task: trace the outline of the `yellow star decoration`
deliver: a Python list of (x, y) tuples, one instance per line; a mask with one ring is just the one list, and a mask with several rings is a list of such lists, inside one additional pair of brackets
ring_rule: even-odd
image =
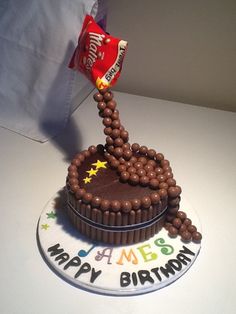
[(85, 184), (90, 183), (92, 178), (90, 177), (91, 178), (87, 177), (83, 179), (83, 180)]
[(47, 230), (50, 226), (47, 224), (42, 224), (41, 227), (42, 229)]
[(89, 175), (89, 177), (94, 176), (96, 176), (98, 171), (98, 168), (97, 170), (92, 168), (90, 170), (86, 171)]
[(96, 169), (103, 168), (108, 168), (106, 166), (107, 162), (106, 161), (104, 162), (99, 161), (101, 160), (97, 160), (97, 162), (92, 164), (94, 166), (96, 166)]

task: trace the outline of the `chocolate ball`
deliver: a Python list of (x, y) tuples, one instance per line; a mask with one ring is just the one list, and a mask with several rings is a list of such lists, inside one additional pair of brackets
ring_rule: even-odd
[(150, 180), (149, 184), (150, 186), (150, 188), (154, 189), (158, 189), (159, 183), (159, 182), (156, 178), (152, 178), (149, 176), (148, 176)]
[(187, 231), (183, 231), (181, 234), (181, 237), (182, 241), (187, 242), (191, 241), (192, 236), (190, 232), (186, 230)]
[(172, 178), (173, 178), (173, 173), (171, 171), (168, 171), (164, 172), (164, 175), (167, 179)]
[(146, 157), (142, 156), (138, 158), (139, 163), (140, 162), (144, 165), (146, 165), (148, 161)]
[(183, 224), (181, 224), (181, 225), (178, 230), (179, 230), (179, 231), (180, 236), (183, 232), (187, 230), (187, 226)]
[(155, 192), (150, 195), (151, 203), (154, 204), (154, 205), (159, 203), (160, 201), (160, 195), (156, 192)]
[(98, 102), (97, 107), (100, 111), (103, 111), (106, 107), (106, 103), (102, 101), (100, 102)]
[(91, 145), (88, 149), (91, 154), (95, 154), (97, 152), (97, 148), (93, 145)]
[(147, 154), (148, 157), (150, 158), (154, 158), (156, 155), (156, 151), (153, 149), (148, 149)]
[(153, 160), (149, 160), (148, 159), (147, 164), (153, 167), (153, 169), (156, 168), (156, 164), (157, 165), (155, 161)]
[(95, 93), (93, 97), (95, 101), (100, 102), (104, 101), (103, 100), (103, 95), (101, 93), (97, 92), (98, 93)]
[(103, 116), (106, 117), (110, 117), (112, 114), (113, 113), (111, 109), (107, 108), (105, 108), (103, 112)]
[(179, 205), (171, 207), (168, 207), (168, 212), (171, 214), (176, 214), (177, 213), (179, 209)]
[(85, 156), (81, 153), (80, 153), (76, 155), (76, 159), (82, 162), (85, 160)]
[(107, 138), (106, 136), (106, 143), (109, 145), (113, 145), (114, 141), (113, 140), (109, 135)]
[(69, 182), (70, 186), (74, 185), (74, 184), (78, 185), (78, 183), (79, 183), (77, 178), (69, 178)]
[(101, 202), (101, 198), (97, 196), (94, 196), (91, 201), (91, 205), (94, 207), (96, 207), (96, 208), (100, 206)]
[(101, 200), (101, 202), (100, 207), (102, 211), (105, 211), (109, 209), (110, 205), (110, 201), (109, 201), (105, 199)]
[(119, 165), (117, 169), (119, 173), (127, 171), (126, 170), (126, 166), (123, 164), (119, 164)]
[(167, 183), (169, 187), (173, 187), (176, 186), (176, 180), (172, 178), (168, 178), (166, 181), (166, 183)]
[(166, 197), (167, 195), (167, 191), (164, 189), (160, 189), (158, 192), (161, 198), (162, 199)]
[(82, 198), (83, 202), (87, 204), (91, 202), (93, 195), (90, 193), (86, 192), (83, 196)]
[(177, 229), (181, 227), (180, 226), (182, 225), (182, 222), (180, 218), (175, 218), (172, 222), (173, 226), (177, 228)]
[(166, 189), (167, 191), (168, 187), (168, 184), (164, 182), (160, 182), (162, 183), (159, 183), (159, 188), (162, 189)]
[(116, 160), (112, 160), (110, 164), (113, 169), (119, 168), (117, 167), (120, 165), (119, 161), (115, 159)]
[(183, 222), (183, 225), (184, 223), (187, 227), (188, 226), (192, 224), (192, 222), (189, 218), (185, 218)]
[(111, 116), (111, 119), (114, 120), (118, 120), (119, 118), (119, 111), (115, 109)]
[(77, 166), (73, 164), (72, 164), (68, 167), (68, 171), (77, 171)]
[(123, 152), (123, 156), (125, 160), (129, 160), (132, 156), (132, 151), (130, 150), (124, 150)]
[[(122, 147), (124, 151), (125, 150), (130, 150), (130, 144), (128, 143), (124, 143)], [(124, 141), (125, 141), (125, 140), (124, 139)]]
[(145, 146), (141, 146), (139, 149), (140, 154), (146, 154), (148, 150), (149, 149)]
[(135, 173), (136, 173), (136, 169), (135, 168), (131, 166), (131, 168), (130, 166), (127, 170), (130, 174)]
[(158, 162), (159, 160), (159, 162), (164, 159), (164, 155), (161, 153), (157, 153), (155, 157)]
[(188, 225), (190, 226), (187, 226), (187, 230), (191, 233), (193, 233), (197, 231), (197, 230), (196, 226), (192, 225)]
[(143, 168), (143, 164), (140, 162), (138, 161), (134, 163), (134, 167), (138, 170), (139, 169), (145, 170)]
[(165, 173), (164, 172), (162, 168), (158, 167), (157, 166), (154, 170), (157, 174), (158, 175)]
[(111, 100), (112, 100), (113, 96), (111, 92), (105, 92), (105, 94), (103, 96), (104, 100), (107, 102)]
[(109, 92), (110, 91), (108, 87), (101, 89), (98, 91), (103, 95), (107, 92)]
[(123, 139), (119, 137), (115, 139), (114, 142), (114, 146), (117, 147), (122, 147), (122, 146), (124, 143)]
[(110, 117), (107, 117), (103, 118), (103, 123), (105, 127), (110, 127), (112, 124), (112, 119)]
[(174, 186), (176, 187), (169, 187), (168, 191), (168, 195), (171, 197), (176, 197), (180, 195), (181, 193), (181, 188), (178, 186)]
[(112, 100), (108, 101), (106, 105), (107, 105), (107, 107), (113, 111), (115, 110), (116, 106), (117, 105), (115, 100)]
[(166, 221), (172, 223), (173, 219), (177, 218), (175, 216), (175, 215), (168, 214), (166, 217)]
[(120, 164), (125, 164), (126, 162), (124, 158), (122, 157), (120, 157), (119, 160)]
[(147, 175), (151, 181), (151, 179), (154, 179), (156, 178), (156, 173), (153, 171), (149, 171), (148, 170)]
[(176, 217), (181, 219), (183, 222), (187, 217), (186, 213), (182, 212), (184, 211), (178, 211)]
[[(119, 129), (120, 125), (120, 120), (118, 119), (114, 120), (113, 120), (111, 124), (111, 127), (114, 129)], [(122, 135), (123, 130), (121, 133), (121, 138), (123, 138)]]
[(112, 202), (111, 200), (111, 209), (115, 212), (119, 211), (121, 207), (121, 203), (117, 200), (113, 200)]
[(149, 178), (147, 176), (144, 176), (140, 177), (139, 181), (142, 186), (147, 186), (149, 183)]
[(144, 168), (147, 172), (152, 171), (154, 170), (153, 166), (149, 164), (145, 164), (147, 165), (144, 165)]
[(170, 171), (171, 172), (172, 172), (172, 168), (170, 166), (166, 165), (167, 166), (163, 166), (162, 168), (164, 172)]
[(121, 138), (125, 141), (127, 141), (129, 137), (129, 133), (125, 130), (121, 131)]
[(78, 199), (82, 199), (82, 198), (86, 192), (85, 189), (81, 189), (81, 188), (77, 190), (76, 194), (76, 198)]
[(107, 135), (111, 136), (112, 134), (113, 129), (110, 127), (105, 127), (104, 130), (104, 134)]
[(200, 233), (196, 231), (197, 232), (193, 232), (192, 235), (192, 237), (193, 241), (197, 243), (201, 241), (202, 237), (201, 233)]
[(78, 184), (74, 184), (71, 186), (71, 189), (75, 194), (79, 189), (80, 188)]
[(165, 182), (166, 178), (165, 175), (161, 174), (157, 176), (158, 181), (161, 183), (161, 182)]
[(132, 207), (131, 202), (129, 201), (122, 201), (121, 204), (121, 208), (122, 212), (127, 213), (131, 211)]
[(139, 182), (139, 176), (137, 174), (133, 173), (129, 175), (131, 176), (130, 177), (129, 180), (132, 185), (137, 185)]
[(134, 199), (131, 201), (132, 207), (133, 209), (138, 210), (139, 209), (141, 205), (141, 201), (138, 199)]
[(123, 156), (123, 149), (120, 147), (116, 147), (114, 150), (114, 155), (118, 158)]
[(137, 143), (133, 143), (131, 146), (131, 148), (133, 152), (137, 152), (139, 149), (140, 145)]
[(144, 196), (143, 198), (142, 196), (141, 203), (142, 207), (146, 209), (150, 207), (151, 205), (151, 201), (150, 197), (146, 196)]
[(171, 237), (176, 237), (178, 234), (178, 229), (171, 225), (170, 227), (169, 225), (168, 231), (168, 235)]
[(168, 160), (164, 159), (162, 159), (160, 163), (162, 167), (166, 166), (170, 166), (168, 165), (170, 164)]
[(129, 180), (130, 176), (129, 172), (125, 171), (122, 171), (120, 175), (120, 177), (121, 181), (126, 182)]
[(130, 163), (131, 161), (134, 165), (137, 161), (137, 158), (134, 156), (133, 155), (130, 159)]
[(120, 130), (118, 129), (112, 129), (111, 127), (111, 134), (110, 134), (113, 139), (120, 138)]
[[(140, 168), (139, 168), (136, 173), (137, 173), (138, 176), (141, 177), (146, 175), (146, 171), (144, 169)], [(134, 166), (135, 168), (135, 165)]]
[(79, 159), (75, 158), (74, 158), (71, 163), (72, 165), (76, 166), (76, 170), (77, 168), (78, 167), (81, 165), (81, 161)]
[(69, 171), (68, 176), (69, 174), (69, 178), (73, 178), (77, 179), (78, 177), (78, 172), (76, 171)]

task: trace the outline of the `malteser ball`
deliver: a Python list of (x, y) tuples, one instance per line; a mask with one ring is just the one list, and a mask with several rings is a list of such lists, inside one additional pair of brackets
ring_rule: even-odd
[(122, 130), (124, 131), (121, 131), (121, 136), (124, 141), (128, 140), (129, 135), (127, 131), (126, 130)]
[(132, 156), (132, 151), (130, 150), (124, 150), (123, 152), (123, 156), (125, 160), (129, 160)]
[(107, 107), (114, 111), (116, 107), (116, 101), (114, 100), (110, 100), (112, 101), (108, 101), (106, 105), (107, 105)]
[(160, 200), (160, 195), (156, 192), (155, 194), (155, 192), (150, 195), (150, 196), (152, 204), (158, 204)]
[(118, 158), (123, 156), (123, 149), (120, 147), (116, 147), (114, 150), (114, 155)]
[(176, 218), (180, 218), (183, 222), (187, 217), (186, 213), (182, 212), (184, 211), (178, 211), (176, 216), (178, 217)]
[(120, 138), (120, 130), (118, 129), (112, 129), (111, 127), (112, 132), (111, 130), (111, 137), (114, 139), (118, 138), (119, 136)]
[(146, 175), (146, 171), (144, 169), (140, 168), (139, 168), (136, 173), (137, 173), (138, 176), (141, 177)]
[(76, 198), (81, 199), (86, 192), (85, 189), (78, 189), (76, 193)]
[(130, 178), (129, 179), (131, 184), (136, 185), (139, 183), (139, 176), (137, 174), (133, 173), (131, 175), (130, 173)]
[(160, 161), (164, 159), (164, 155), (161, 153), (157, 153), (156, 156), (155, 156), (157, 161)]
[(112, 100), (113, 96), (111, 92), (106, 92), (103, 96), (104, 100), (108, 102), (108, 101)]
[(123, 182), (127, 182), (128, 181), (130, 176), (129, 172), (125, 171), (122, 171), (124, 172), (121, 172), (120, 177)]
[(183, 231), (181, 234), (181, 238), (184, 242), (188, 242), (191, 241), (192, 236), (190, 232), (186, 230), (187, 231)]
[(119, 137), (115, 139), (114, 142), (114, 146), (117, 147), (121, 147), (122, 146), (124, 142), (122, 138)]
[(154, 158), (156, 155), (156, 151), (153, 149), (149, 149), (147, 152), (147, 156), (150, 158)]
[(142, 163), (144, 165), (148, 164), (146, 163), (148, 162), (146, 157), (142, 156), (138, 158), (138, 161)]
[(180, 195), (181, 193), (181, 188), (178, 186), (174, 186), (176, 187), (169, 187), (168, 191), (168, 195), (171, 197), (176, 197)]
[(192, 225), (188, 225), (190, 226), (187, 226), (187, 230), (191, 233), (193, 233), (197, 231), (197, 230), (196, 226)]
[(91, 205), (94, 207), (99, 207), (101, 203), (101, 198), (97, 196), (95, 196), (92, 198)]
[(200, 242), (202, 238), (202, 237), (201, 233), (200, 233), (196, 231), (197, 232), (193, 232), (192, 234), (192, 238), (194, 242)]
[(148, 150), (149, 149), (145, 146), (141, 146), (139, 149), (139, 152), (142, 154), (146, 154)]
[(103, 119), (103, 123), (105, 127), (110, 127), (112, 124), (112, 119), (110, 117), (106, 117)]
[[(118, 119), (114, 120), (113, 120), (111, 124), (111, 127), (114, 129), (119, 129), (120, 125), (120, 120)], [(121, 136), (123, 139), (122, 135), (121, 133)]]
[(82, 198), (84, 203), (88, 204), (89, 203), (91, 202), (92, 198), (93, 197), (91, 193), (87, 193), (87, 191), (83, 196)]
[(176, 237), (178, 234), (178, 229), (173, 226), (170, 225), (168, 228), (168, 235), (171, 237)]
[(173, 187), (176, 186), (176, 180), (172, 178), (168, 178), (166, 182), (167, 183), (169, 187)]
[(140, 145), (137, 143), (133, 143), (131, 146), (131, 148), (133, 152), (137, 152), (139, 149)]
[(106, 103), (101, 101), (102, 102), (98, 102), (97, 107), (99, 110), (103, 111), (106, 107)]
[(150, 197), (146, 196), (144, 196), (141, 200), (142, 207), (145, 208), (149, 208), (151, 205), (151, 201)]
[(159, 185), (159, 181), (157, 179), (153, 178), (152, 180), (151, 178), (149, 183), (151, 188), (153, 189), (157, 189)]
[(136, 210), (140, 208), (141, 204), (141, 201), (138, 199), (134, 199), (131, 201), (132, 207), (132, 208)]
[(147, 176), (143, 176), (139, 178), (141, 179), (139, 180), (141, 185), (143, 186), (147, 186), (149, 183), (149, 178)]
[(100, 102), (103, 100), (103, 95), (100, 93), (98, 92), (93, 95), (95, 96), (93, 96), (95, 101)]
[(181, 228), (180, 227), (182, 224), (182, 222), (180, 218), (175, 218), (172, 222), (173, 226), (177, 228)]
[(111, 207), (114, 212), (115, 212), (119, 211), (121, 207), (121, 203), (117, 200), (113, 200), (112, 202), (111, 200)]
[(103, 112), (103, 116), (106, 117), (110, 117), (112, 114), (113, 113), (111, 109), (107, 108), (105, 108)]
[(91, 154), (95, 154), (97, 150), (97, 148), (93, 145), (92, 145), (87, 149), (89, 150)]
[(101, 202), (100, 206), (101, 210), (105, 211), (109, 209), (110, 205), (110, 201), (103, 199)]
[(125, 213), (127, 213), (131, 211), (132, 207), (132, 206), (130, 201), (122, 201), (121, 204), (121, 210)]

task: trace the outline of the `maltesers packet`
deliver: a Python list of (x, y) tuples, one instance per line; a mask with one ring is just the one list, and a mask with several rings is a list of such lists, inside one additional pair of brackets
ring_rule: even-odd
[(90, 15), (86, 15), (81, 32), (79, 37), (77, 46), (68, 67), (77, 70), (85, 74), (99, 90), (113, 86), (119, 77), (121, 72), (123, 60), (127, 49), (127, 42), (109, 35), (104, 30), (103, 31)]

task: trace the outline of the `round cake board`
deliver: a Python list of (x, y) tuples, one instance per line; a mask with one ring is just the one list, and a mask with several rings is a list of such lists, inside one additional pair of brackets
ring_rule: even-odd
[[(114, 246), (100, 243), (96, 243), (82, 236), (71, 223), (66, 214), (66, 204), (63, 190), (61, 190), (46, 205), (40, 216), (37, 229), (38, 235), (38, 242), (41, 253), (51, 268), (66, 281), (76, 286), (93, 292), (111, 295), (135, 295), (150, 292), (164, 287), (172, 283), (181, 277), (192, 266), (198, 255), (201, 247), (201, 243), (186, 243), (182, 241), (179, 236), (175, 238), (170, 238), (164, 228), (157, 234), (148, 240), (144, 242), (126, 246)], [(185, 211), (187, 215), (197, 227), (200, 232), (201, 227), (199, 220), (195, 212), (189, 203), (182, 197), (181, 204), (181, 210)]]

